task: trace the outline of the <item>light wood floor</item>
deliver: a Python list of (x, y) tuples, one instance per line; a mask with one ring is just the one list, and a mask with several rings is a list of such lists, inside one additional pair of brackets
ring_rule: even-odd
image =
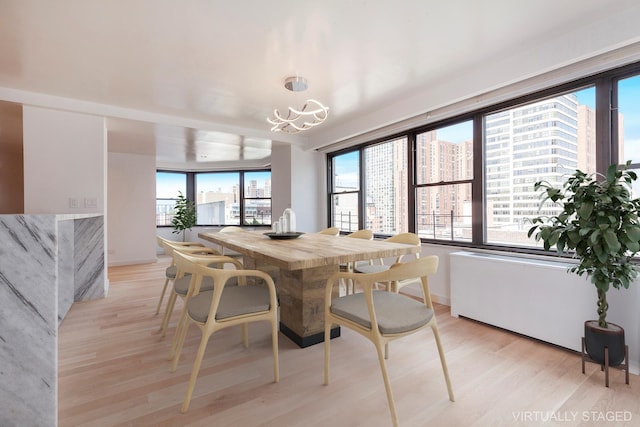
[[(162, 258), (158, 264), (110, 268), (110, 292), (106, 299), (74, 304), (59, 329), (59, 426), (332, 426), (387, 426), (391, 424), (384, 388), (374, 348), (367, 340), (343, 328), (342, 337), (332, 340), (331, 384), (323, 386), (323, 345), (300, 349), (281, 334), (279, 346), (281, 378), (278, 384), (273, 383), (272, 361), (268, 325), (250, 325), (250, 346), (247, 350), (241, 344), (239, 331), (233, 328), (216, 333), (209, 343), (189, 412), (181, 415), (180, 408), (200, 336), (196, 327), (190, 328), (182, 359), (176, 373), (171, 373), (166, 358), (179, 308), (175, 311), (171, 328), (165, 340), (158, 336), (160, 317), (154, 314), (168, 259)], [(455, 404), (449, 401), (432, 334), (428, 330), (392, 343), (388, 366), (400, 421), (403, 426), (640, 426), (640, 377), (631, 375), (631, 385), (624, 385), (624, 372), (612, 370), (609, 389), (604, 387), (604, 376), (597, 366), (589, 363), (586, 376), (582, 374), (579, 355), (468, 320), (452, 318), (447, 306), (437, 306), (438, 321), (456, 398)]]

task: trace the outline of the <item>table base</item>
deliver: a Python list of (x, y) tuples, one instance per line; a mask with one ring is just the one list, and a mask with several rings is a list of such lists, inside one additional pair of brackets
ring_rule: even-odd
[[(280, 331), (292, 341), (300, 347), (305, 348), (317, 344), (324, 342), (324, 332), (320, 332), (312, 335), (300, 336), (286, 326), (282, 323), (280, 323)], [(332, 339), (336, 338), (340, 336), (340, 327), (335, 327), (331, 329), (330, 338)]]

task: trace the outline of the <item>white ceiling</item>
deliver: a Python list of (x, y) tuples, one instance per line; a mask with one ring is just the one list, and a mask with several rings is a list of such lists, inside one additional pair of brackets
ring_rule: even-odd
[[(0, 111), (23, 103), (108, 116), (109, 151), (156, 153), (159, 166), (196, 168), (225, 167), (241, 161), (250, 166), (268, 165), (271, 144), (282, 142), (295, 144), (304, 149), (316, 149), (584, 59), (639, 42), (640, 1), (634, 0), (547, 0), (525, 1), (503, 0), (351, 0), (297, 1), (161, 0), (100, 1), (96, 0), (0, 0), (0, 100), (8, 101)], [(276, 108), (301, 107), (307, 97), (318, 99), (330, 108), (328, 121), (314, 129), (294, 135), (272, 133), (266, 119)], [(291, 93), (283, 88), (284, 78), (296, 75), (307, 77), (309, 88), (305, 93)], [(16, 133), (0, 129), (0, 137)], [(16, 120), (0, 120), (5, 127)]]

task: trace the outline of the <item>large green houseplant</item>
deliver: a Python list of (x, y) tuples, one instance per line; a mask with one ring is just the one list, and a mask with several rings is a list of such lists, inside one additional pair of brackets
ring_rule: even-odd
[(186, 198), (179, 190), (178, 194), (178, 198), (175, 205), (174, 214), (171, 224), (174, 229), (172, 233), (182, 233), (182, 240), (185, 241), (185, 230), (190, 229), (196, 225), (196, 208), (193, 202)]
[(579, 170), (570, 175), (561, 187), (555, 187), (546, 181), (535, 182), (534, 189), (541, 193), (542, 200), (541, 205), (548, 200), (560, 205), (562, 210), (558, 215), (537, 217), (532, 220), (534, 225), (529, 229), (528, 236), (543, 242), (545, 251), (554, 247), (559, 255), (569, 252), (578, 260), (578, 264), (569, 268), (570, 272), (588, 276), (596, 289), (598, 299), (597, 306), (598, 320), (585, 322), (585, 335), (588, 336), (587, 323), (591, 322), (590, 330), (597, 329), (604, 331), (621, 328), (617, 325), (608, 323), (606, 319), (608, 307), (606, 295), (611, 286), (617, 289), (628, 288), (630, 284), (638, 275), (638, 266), (633, 260), (634, 255), (640, 251), (640, 223), (638, 215), (640, 208), (640, 198), (633, 198), (631, 185), (637, 178), (636, 173), (628, 169), (630, 162), (624, 165), (611, 164), (605, 176), (594, 174), (587, 174)]

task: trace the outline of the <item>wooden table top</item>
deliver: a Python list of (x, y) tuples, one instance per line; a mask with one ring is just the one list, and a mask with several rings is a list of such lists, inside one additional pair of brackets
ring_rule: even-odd
[(337, 265), (355, 261), (384, 258), (419, 252), (421, 248), (413, 245), (386, 242), (381, 240), (368, 240), (327, 235), (315, 233), (306, 233), (296, 239), (286, 240), (274, 240), (265, 235), (265, 231), (247, 231), (224, 233), (215, 232), (209, 233), (198, 233), (200, 238), (233, 250), (253, 258), (273, 265), (286, 270), (297, 270), (332, 265)]

